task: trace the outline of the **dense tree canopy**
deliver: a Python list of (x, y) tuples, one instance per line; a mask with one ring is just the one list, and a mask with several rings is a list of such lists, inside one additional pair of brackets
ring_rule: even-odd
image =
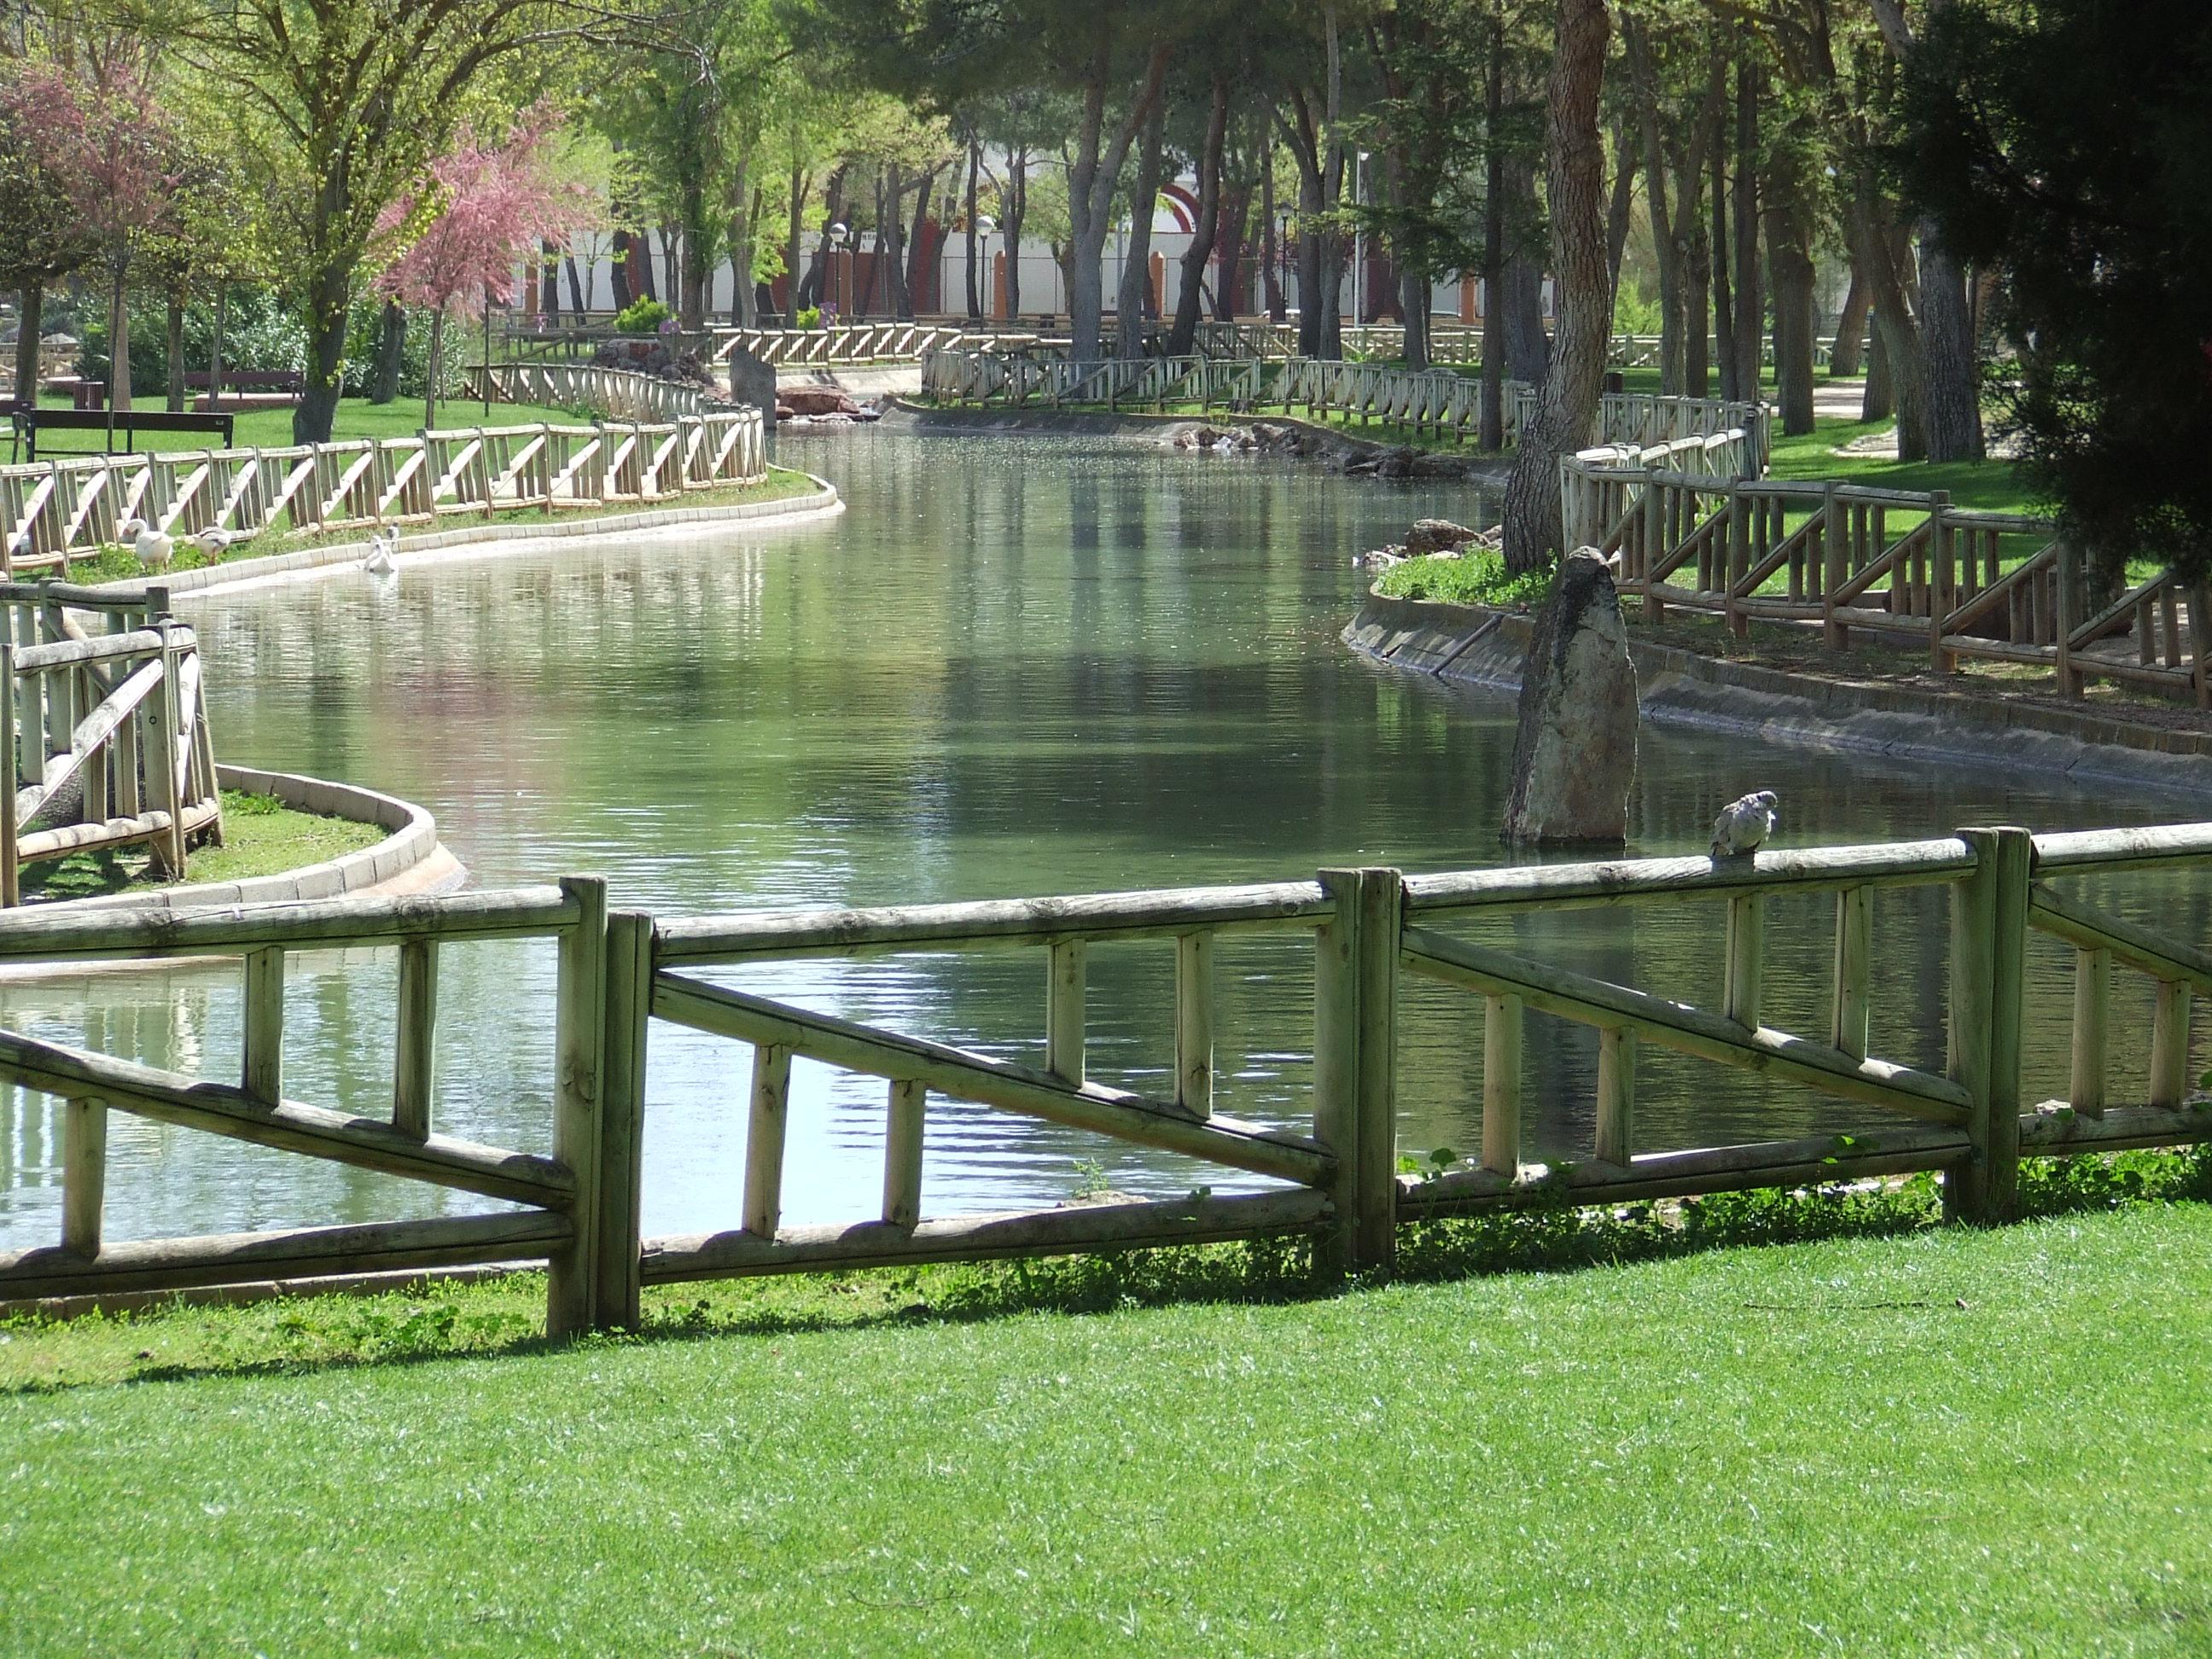
[(2165, 550), (2198, 576), (2212, 567), (2212, 10), (2197, 0), (2148, 0), (2122, 6), (2095, 0), (1959, 0), (1933, 20), (1920, 45), (1908, 95), (1912, 140), (1899, 150), (1905, 176), (1957, 253), (1999, 271), (2002, 323), (2015, 352), (2002, 366), (2005, 404), (2034, 473), (2075, 529), (2113, 567), (2141, 549)]

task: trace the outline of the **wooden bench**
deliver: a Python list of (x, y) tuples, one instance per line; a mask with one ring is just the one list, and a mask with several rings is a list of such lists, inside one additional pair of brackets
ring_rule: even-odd
[(184, 381), (188, 391), (202, 394), (193, 400), (194, 409), (210, 412), (218, 405), (243, 409), (295, 406), (304, 393), (304, 377), (300, 372), (289, 370), (225, 370), (219, 399), (212, 392), (212, 376), (207, 372), (187, 373)]
[[(105, 434), (104, 453), (131, 453), (136, 450), (139, 434), (205, 433), (220, 436), (222, 447), (229, 447), (234, 441), (234, 416), (228, 414), (181, 413), (161, 410), (66, 410), (41, 408), (24, 410), (15, 416), (15, 428), (25, 439), (27, 459), (36, 461), (40, 434), (55, 431), (88, 431)], [(124, 441), (118, 451), (116, 441), (118, 434)]]

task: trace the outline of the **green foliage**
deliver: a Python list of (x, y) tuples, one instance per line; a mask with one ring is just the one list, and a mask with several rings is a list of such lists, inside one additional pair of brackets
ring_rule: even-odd
[(1458, 556), (1434, 556), (1410, 558), (1385, 570), (1376, 585), (1384, 596), (1506, 608), (1532, 607), (1540, 603), (1549, 587), (1550, 572), (1540, 570), (1516, 574), (1507, 571), (1501, 554), (1493, 550), (1470, 547)]
[(2000, 273), (2002, 325), (2017, 352), (1998, 390), (2007, 424), (2020, 438), (2032, 477), (2058, 504), (2069, 529), (2113, 572), (2137, 552), (2179, 563), (2192, 577), (2212, 571), (2212, 377), (2207, 374), (2207, 320), (2212, 311), (2212, 112), (2204, 88), (2212, 67), (2212, 11), (2197, 0), (2148, 0), (2128, 6), (2085, 0), (1960, 0), (1930, 11), (1906, 90), (1909, 133), (1894, 156), (1913, 194), (1934, 214), (1954, 253)]
[(817, 305), (802, 308), (796, 313), (795, 326), (801, 329), (812, 329), (821, 327), (823, 319), (823, 312)]
[(673, 314), (668, 307), (657, 299), (641, 297), (620, 312), (614, 319), (614, 327), (619, 332), (632, 334), (652, 334)]

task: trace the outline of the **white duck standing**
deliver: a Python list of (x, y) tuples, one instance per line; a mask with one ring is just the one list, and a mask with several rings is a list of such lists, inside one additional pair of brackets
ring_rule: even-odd
[(173, 558), (174, 544), (173, 538), (141, 521), (136, 521), (138, 526), (133, 538), (134, 550), (142, 567), (150, 570), (167, 569)]
[(201, 553), (217, 560), (240, 539), (237, 532), (220, 526), (210, 526), (196, 533), (191, 539)]
[(370, 543), (370, 553), (361, 568), (374, 576), (385, 577), (396, 574), (394, 558), (399, 544), (397, 528), (385, 528), (374, 532)]
[(1773, 830), (1778, 818), (1778, 797), (1775, 792), (1763, 790), (1742, 796), (1723, 809), (1714, 822), (1711, 852), (1715, 858), (1747, 856), (1754, 853)]

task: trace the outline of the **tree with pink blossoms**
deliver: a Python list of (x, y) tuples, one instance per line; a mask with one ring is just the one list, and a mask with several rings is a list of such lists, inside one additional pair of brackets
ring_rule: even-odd
[(22, 298), (16, 356), (15, 396), (34, 397), (40, 368), (40, 341), (45, 286), (84, 264), (94, 251), (78, 207), (84, 190), (78, 173), (83, 153), (85, 112), (61, 74), (49, 65), (21, 61), (0, 64), (0, 289), (20, 289)]
[(117, 70), (87, 99), (74, 173), (81, 221), (109, 274), (110, 407), (119, 410), (131, 406), (127, 285), (133, 260), (187, 234), (179, 204), (191, 170), (188, 142), (179, 123), (157, 100), (149, 82), (127, 70)]
[(390, 245), (405, 244), (374, 281), (375, 290), (406, 304), (429, 309), (432, 326), (425, 410), (425, 427), (434, 426), (445, 325), (447, 315), (479, 316), (486, 305), (513, 302), (519, 269), (544, 240), (561, 244), (589, 212), (589, 203), (578, 186), (560, 181), (556, 171), (557, 115), (542, 105), (532, 110), (503, 141), (485, 143), (465, 128), (452, 149), (431, 163), (425, 188), (395, 201), (379, 220), (379, 233)]

